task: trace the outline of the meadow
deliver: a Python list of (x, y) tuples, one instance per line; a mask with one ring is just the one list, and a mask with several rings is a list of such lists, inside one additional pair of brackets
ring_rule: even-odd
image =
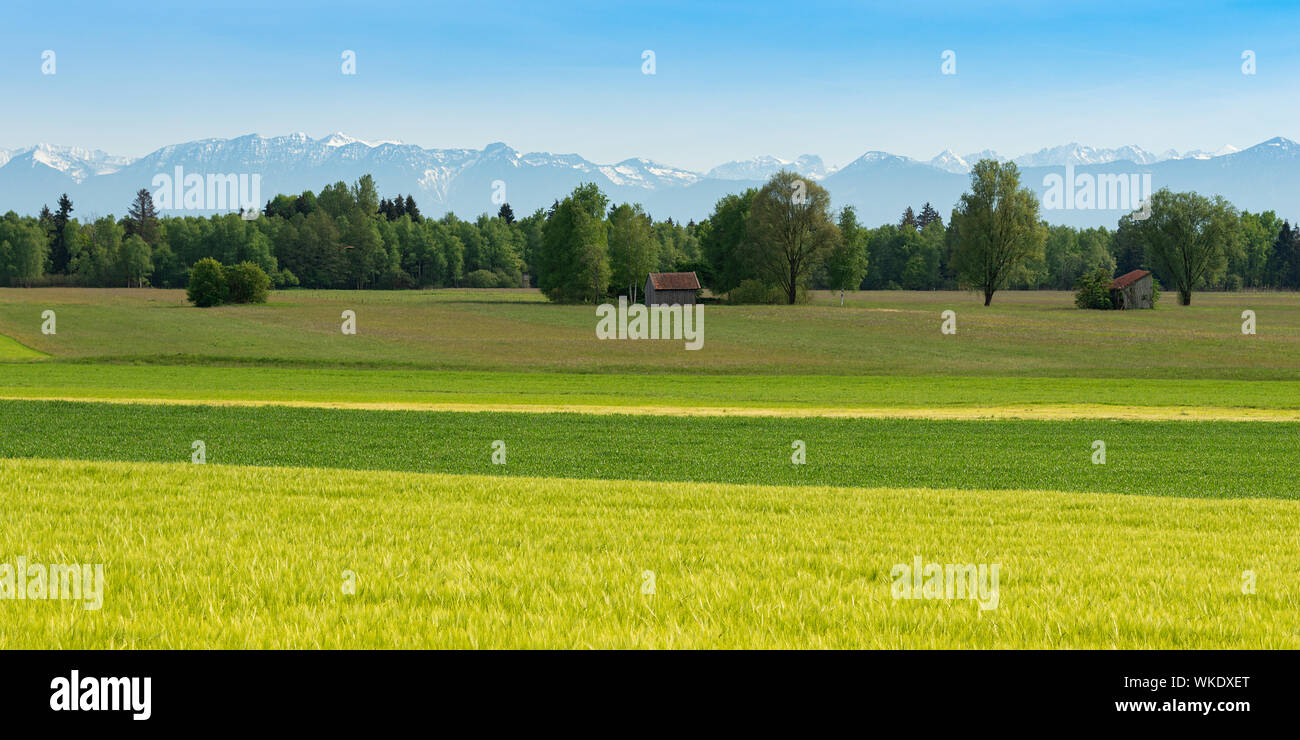
[[(706, 306), (705, 348), (691, 352), (672, 342), (598, 341), (592, 307), (549, 305), (534, 290), (282, 291), (262, 306), (187, 307), (180, 291), (0, 288), (0, 561), (104, 562), (109, 575), (103, 610), (88, 611), (73, 603), (0, 601), (0, 647), (1296, 647), (1300, 640), (1294, 532), (1300, 516), (1300, 295), (1277, 293), (1197, 294), (1192, 306), (1133, 312), (1079, 312), (1066, 292), (999, 293), (987, 309), (974, 293), (883, 293), (817, 294), (800, 306)], [(969, 601), (894, 600), (889, 568), (917, 556), (941, 563), (1000, 563), (1002, 602), (987, 612)], [(957, 311), (958, 334), (940, 334), (940, 311)], [(357, 311), (357, 335), (340, 333), (341, 311)], [(1241, 311), (1257, 313), (1258, 335), (1241, 334)], [(57, 334), (41, 334), (41, 312), (57, 312)], [(339, 590), (344, 569), (359, 574), (355, 595)], [(205, 441), (206, 465), (190, 463), (193, 440)], [(495, 439), (506, 443), (506, 464), (492, 464)], [(792, 464), (793, 441), (804, 442), (806, 464)], [(1106, 442), (1106, 464), (1093, 464), (1095, 440)], [(656, 593), (641, 593), (644, 571), (655, 573)]]
[[(939, 376), (1300, 380), (1300, 303), (1292, 293), (1200, 293), (1191, 307), (1163, 306), (1155, 311), (1103, 312), (1075, 310), (1070, 293), (1057, 292), (1004, 292), (987, 308), (970, 292), (869, 292), (850, 294), (843, 309), (822, 293), (806, 306), (708, 306), (703, 350), (687, 351), (667, 342), (601, 341), (595, 337), (593, 307), (545, 304), (536, 291), (288, 291), (275, 294), (269, 304), (193, 310), (178, 290), (88, 289), (0, 289), (0, 335), (53, 359), (101, 362), (365, 368), (636, 374), (673, 373), (739, 375)], [(957, 335), (945, 336), (939, 330), (943, 309), (957, 312)], [(1257, 313), (1259, 334), (1242, 336), (1242, 310)], [(58, 334), (41, 334), (41, 311), (56, 311)], [(340, 332), (342, 310), (357, 313), (357, 335)]]

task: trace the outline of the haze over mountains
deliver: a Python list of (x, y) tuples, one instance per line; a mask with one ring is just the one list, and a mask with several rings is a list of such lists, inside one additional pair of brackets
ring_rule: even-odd
[[(413, 194), (425, 215), (437, 217), (450, 210), (466, 218), (498, 209), (492, 195), (505, 183), (505, 197), (518, 215), (547, 206), (583, 182), (595, 182), (615, 202), (638, 202), (657, 218), (703, 219), (721, 196), (759, 185), (778, 169), (789, 168), (818, 181), (830, 190), (835, 205), (854, 204), (861, 221), (871, 225), (897, 221), (905, 207), (931, 202), (945, 218), (969, 183), (969, 168), (982, 157), (1005, 158), (990, 150), (960, 156), (947, 150), (927, 162), (873, 150), (840, 167), (829, 167), (815, 154), (788, 160), (767, 156), (721, 164), (702, 174), (636, 157), (613, 164), (596, 164), (576, 154), (521, 153), (500, 142), (478, 149), (430, 149), (394, 141), (364, 141), (339, 133), (315, 140), (303, 134), (265, 138), (253, 134), (232, 139), (207, 139), (167, 146), (137, 159), (115, 157), (101, 151), (43, 145), (0, 152), (0, 208), (32, 215), (67, 191), (79, 217), (124, 213), (134, 193), (142, 187), (155, 191), (154, 175), (175, 173), (177, 166), (186, 174), (260, 174), (262, 203), (279, 193), (297, 193), (341, 180), (350, 183), (366, 172), (374, 176), (381, 195)], [(1300, 145), (1279, 136), (1243, 150), (1228, 146), (1215, 152), (1153, 153), (1134, 146), (1106, 150), (1072, 143), (1010, 158), (1022, 168), (1022, 183), (1044, 196), (1051, 175), (1064, 176), (1067, 164), (1078, 177), (1150, 175), (1151, 186), (1223, 195), (1240, 208), (1256, 211), (1273, 209), (1286, 218), (1300, 212)], [(1112, 226), (1129, 208), (1098, 209), (1044, 208), (1043, 217), (1050, 222), (1082, 226)]]

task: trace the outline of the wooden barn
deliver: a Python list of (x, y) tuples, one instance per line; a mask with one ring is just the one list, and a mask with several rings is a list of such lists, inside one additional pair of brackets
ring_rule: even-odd
[(1115, 279), (1110, 286), (1110, 296), (1116, 309), (1149, 309), (1154, 307), (1154, 280), (1150, 271), (1143, 270), (1134, 270)]
[(689, 305), (697, 303), (697, 293), (701, 288), (696, 272), (678, 272), (674, 273), (650, 273), (644, 285), (645, 305)]

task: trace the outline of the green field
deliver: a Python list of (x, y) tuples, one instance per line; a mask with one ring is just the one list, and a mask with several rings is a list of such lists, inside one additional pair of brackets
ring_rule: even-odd
[[(598, 341), (592, 307), (550, 305), (534, 291), (280, 292), (266, 306), (187, 307), (180, 291), (0, 288), (0, 562), (105, 563), (107, 584), (101, 611), (65, 601), (0, 601), (0, 647), (1298, 647), (1300, 471), (1300, 294), (1196, 294), (1193, 305), (1138, 312), (1079, 312), (1065, 292), (999, 293), (987, 309), (974, 293), (888, 293), (818, 294), (801, 306), (706, 306), (705, 349), (685, 352), (680, 342)], [(1001, 564), (1000, 605), (988, 611), (967, 600), (896, 600), (889, 569), (919, 556), (930, 562)], [(357, 311), (358, 335), (340, 333), (340, 313)], [(957, 311), (958, 334), (938, 332), (944, 309)], [(1244, 309), (1257, 312), (1258, 335), (1240, 334)], [(58, 313), (57, 335), (39, 331), (45, 309)], [(194, 440), (206, 444), (206, 465), (189, 463)], [(354, 596), (340, 590), (344, 569), (358, 574)], [(791, 464), (793, 441), (804, 441), (807, 464)], [(1093, 464), (1093, 441), (1106, 442), (1106, 464)], [(492, 464), (493, 441), (506, 444), (506, 464)], [(640, 593), (646, 570), (655, 572), (656, 594)]]
[[(1274, 423), (991, 420), (987, 421), (795, 418), (690, 418), (635, 415), (373, 411), (272, 407), (251, 408), (0, 401), (0, 457), (171, 462), (190, 460), (192, 441), (203, 440), (209, 463), (544, 477), (848, 486), (1099, 491), (1155, 496), (1300, 498), (1300, 481), (1279, 472), (1300, 469), (1300, 423)], [(1107, 464), (1095, 465), (1091, 460), (1094, 440), (1107, 443)], [(491, 457), (494, 440), (506, 442), (506, 464), (494, 466)], [(791, 464), (793, 440), (806, 443), (806, 464)]]

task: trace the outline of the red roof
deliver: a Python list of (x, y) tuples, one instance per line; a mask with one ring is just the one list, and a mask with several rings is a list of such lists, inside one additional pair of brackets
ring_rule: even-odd
[(1110, 286), (1111, 289), (1122, 289), (1151, 274), (1150, 271), (1140, 270), (1134, 270), (1113, 280)]
[(674, 273), (650, 273), (649, 278), (655, 290), (700, 290), (701, 286), (695, 272), (676, 272)]

